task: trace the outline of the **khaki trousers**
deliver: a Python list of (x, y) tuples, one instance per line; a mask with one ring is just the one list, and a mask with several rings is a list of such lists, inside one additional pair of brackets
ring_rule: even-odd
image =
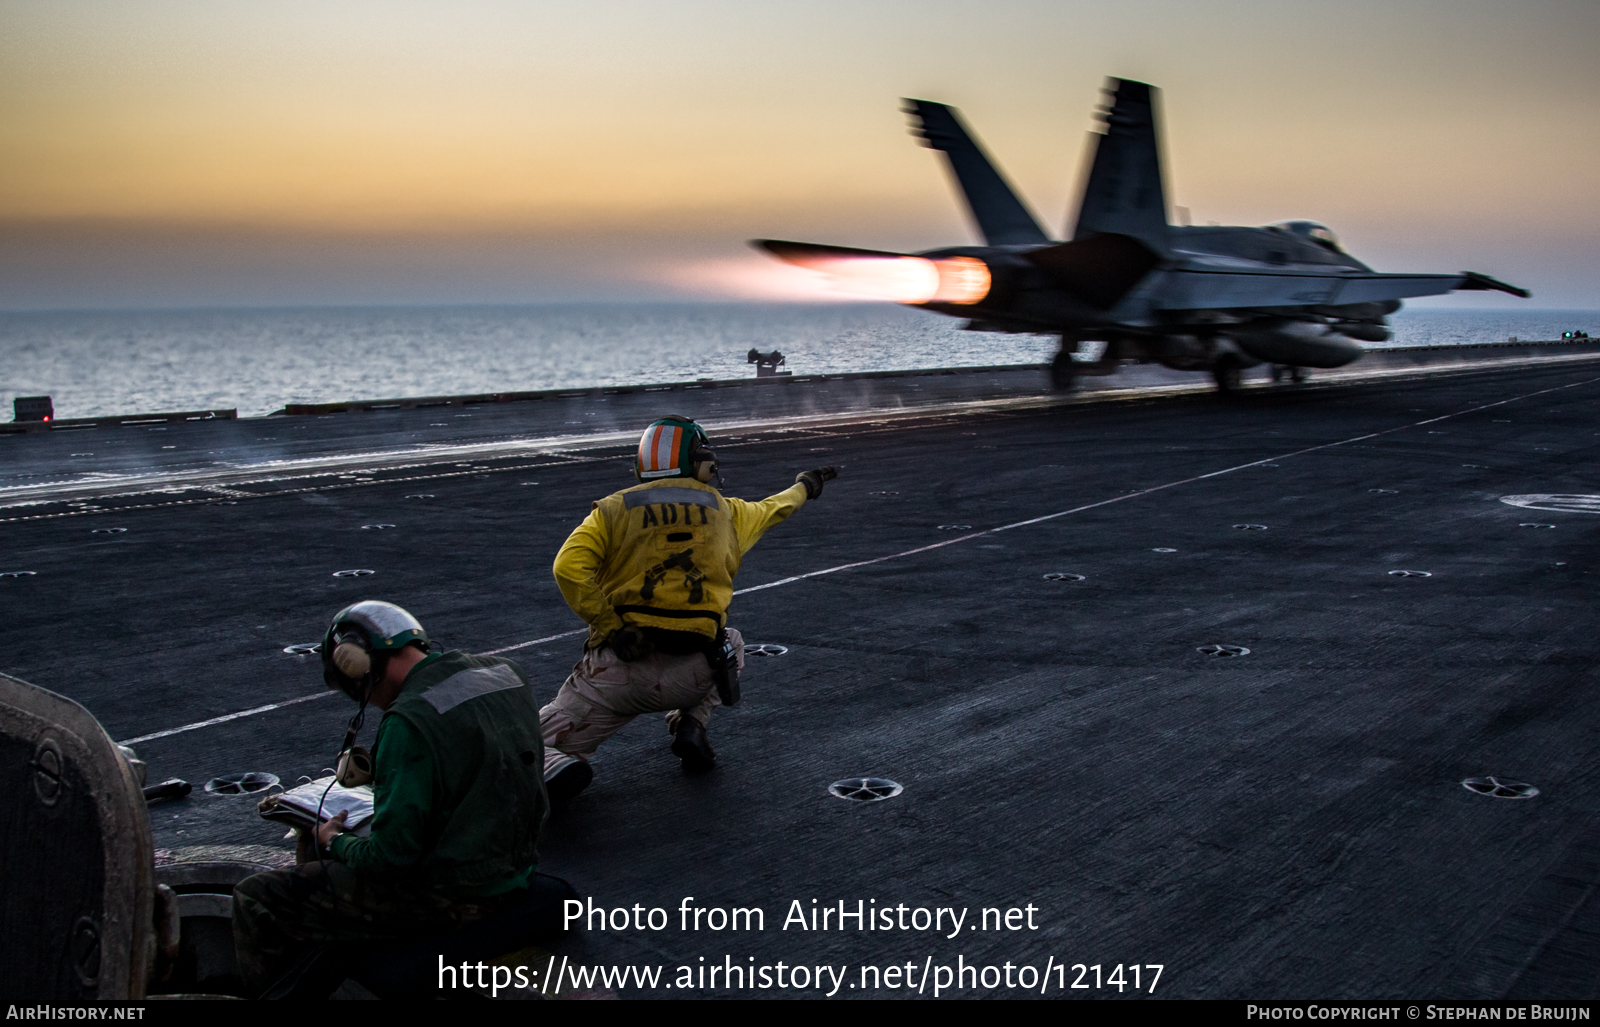
[[(675, 731), (681, 716), (688, 715), (704, 726), (720, 702), (708, 662), (703, 654), (669, 655), (657, 653), (636, 662), (622, 662), (609, 647), (586, 651), (554, 699), (540, 711), (547, 771), (568, 755), (587, 760), (597, 747), (639, 714), (665, 712), (668, 733)], [(738, 667), (744, 669), (743, 638), (735, 628), (725, 631), (732, 642)]]

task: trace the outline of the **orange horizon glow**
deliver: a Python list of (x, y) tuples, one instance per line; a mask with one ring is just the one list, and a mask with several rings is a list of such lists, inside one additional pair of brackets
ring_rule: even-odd
[[(321, 281), (347, 270), (351, 301), (462, 268), (481, 238), (485, 275), (515, 282), (515, 235), (555, 249), (589, 233), (605, 244), (576, 248), (559, 292), (581, 277), (623, 294), (643, 283), (696, 295), (785, 292), (751, 272), (687, 268), (734, 253), (750, 237), (784, 237), (903, 252), (968, 243), (975, 235), (938, 154), (913, 145), (897, 99), (916, 95), (956, 105), (1051, 236), (1066, 238), (1099, 87), (1108, 73), (1141, 79), (1162, 88), (1170, 203), (1192, 208), (1194, 223), (1261, 224), (1301, 216), (1336, 226), (1352, 253), (1387, 270), (1447, 271), (1470, 265), (1553, 296), (1544, 278), (1600, 305), (1592, 254), (1600, 241), (1600, 134), (1584, 129), (1600, 99), (1586, 49), (1600, 33), (1600, 5), (1544, 0), (1459, 14), (1457, 0), (1356, 0), (1332, 23), (1313, 5), (1247, 0), (1229, 6), (1146, 0), (1131, 6), (1076, 0), (999, 0), (977, 25), (964, 8), (889, 0), (865, 7), (840, 0), (756, 7), (720, 0), (661, 5), (615, 0), (568, 6), (485, 0), (438, 6), (409, 0), (272, 0), (262, 3), (0, 0), (7, 30), (0, 38), (0, 226), (32, 286), (0, 281), (0, 306), (138, 292), (192, 299), (192, 267), (215, 267), (221, 243), (186, 241), (185, 233), (229, 234), (239, 270), (215, 275), (219, 298), (286, 239), (330, 254)], [(963, 302), (955, 268), (899, 265), (871, 287), (907, 302)], [(89, 226), (110, 225), (144, 250), (133, 265), (110, 260)], [(1341, 57), (1339, 75), (1305, 76), (1306, 42)], [(1220, 66), (1213, 55), (1246, 47), (1252, 61)], [(27, 260), (41, 237), (53, 247), (52, 263)]]

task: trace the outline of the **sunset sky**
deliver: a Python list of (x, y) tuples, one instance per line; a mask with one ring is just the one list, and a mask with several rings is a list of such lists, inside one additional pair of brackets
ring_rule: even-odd
[[(1330, 223), (1354, 253), (1383, 271), (1477, 269), (1533, 289), (1536, 307), (1600, 308), (1600, 4), (1592, 0), (1348, 0), (1335, 4), (1294, 0), (989, 0), (878, 0), (619, 2), (165, 0), (0, 2), (0, 309), (801, 297), (805, 275), (750, 253), (743, 240), (764, 235), (882, 248), (921, 248), (973, 238), (937, 158), (909, 138), (897, 99), (913, 95), (957, 105), (1047, 227), (1058, 232), (1079, 187), (1084, 139), (1104, 76), (1140, 78), (1164, 89), (1170, 202), (1190, 207), (1195, 222), (1255, 224), (1302, 216)], [(1474, 293), (1438, 305), (1507, 305), (1511, 298)]]

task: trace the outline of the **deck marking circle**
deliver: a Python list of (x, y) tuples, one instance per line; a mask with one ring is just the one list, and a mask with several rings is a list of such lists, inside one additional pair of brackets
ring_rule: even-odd
[(296, 655), (308, 655), (320, 653), (323, 645), (319, 642), (317, 643), (305, 643), (295, 644), (285, 647), (282, 651), (287, 654)]
[(248, 772), (244, 773), (223, 775), (212, 779), (205, 785), (205, 792), (218, 795), (246, 795), (265, 791), (280, 783), (277, 775), (261, 772)]
[(331, 576), (343, 578), (344, 577), (354, 577), (369, 576), (375, 574), (375, 571), (368, 569), (350, 569), (333, 572)]
[(1509, 799), (1530, 799), (1540, 794), (1539, 789), (1531, 784), (1499, 779), (1493, 776), (1467, 778), (1461, 782), (1463, 787), (1477, 794)]
[(100, 528), (92, 529), (90, 533), (97, 534), (114, 534), (125, 533), (128, 529), (124, 527), (110, 527), (108, 528)]
[(860, 802), (875, 802), (898, 796), (903, 790), (903, 786), (889, 779), (875, 778), (850, 778), (833, 782), (828, 789), (829, 793), (841, 799)]
[(1232, 525), (1234, 529), (1243, 530), (1267, 530), (1268, 526), (1260, 524), (1244, 523)]
[(14, 571), (0, 572), (0, 578), (19, 578), (32, 576), (36, 576), (37, 572), (31, 571)]
[(1197, 651), (1209, 657), (1237, 657), (1249, 655), (1251, 650), (1245, 647), (1232, 645), (1218, 644), (1197, 647)]
[(1173, 548), (1160, 547), (1162, 548), (1155, 548), (1151, 550), (1152, 552), (1163, 553), (1174, 553), (1179, 551)]
[(388, 523), (376, 523), (374, 524), (362, 525), (362, 530), (383, 530), (397, 527), (396, 525)]
[(1524, 527), (1541, 528), (1552, 529), (1556, 526), (1553, 524), (1533, 522), (1523, 522), (1518, 525)]
[(744, 644), (743, 650), (746, 656), (782, 656), (787, 654), (788, 648), (782, 645), (767, 643)]
[(1501, 497), (1500, 502), (1523, 508), (1564, 512), (1600, 513), (1600, 495), (1562, 494), (1526, 494)]
[(1388, 572), (1389, 576), (1408, 578), (1416, 577), (1420, 578), (1432, 577), (1432, 572), (1414, 570), (1396, 569)]
[(1053, 572), (1042, 575), (1044, 580), (1059, 581), (1069, 581), (1078, 582), (1086, 580), (1086, 576), (1080, 574), (1065, 572)]

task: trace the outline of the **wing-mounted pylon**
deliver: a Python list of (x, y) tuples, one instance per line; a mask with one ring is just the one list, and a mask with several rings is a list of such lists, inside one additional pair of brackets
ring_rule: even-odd
[(1102, 234), (1117, 234), (1140, 240), (1161, 256), (1168, 253), (1168, 227), (1162, 169), (1157, 107), (1159, 90), (1141, 82), (1112, 78), (1106, 87), (1113, 103), (1100, 114), (1106, 125), (1105, 132), (1089, 135), (1094, 156), (1071, 238), (1076, 241)]
[(983, 150), (970, 134), (953, 108), (931, 101), (906, 99), (904, 110), (918, 121), (914, 131), (928, 147), (944, 152), (967, 202), (970, 214), (988, 245), (1010, 245), (1043, 244), (1051, 241)]

